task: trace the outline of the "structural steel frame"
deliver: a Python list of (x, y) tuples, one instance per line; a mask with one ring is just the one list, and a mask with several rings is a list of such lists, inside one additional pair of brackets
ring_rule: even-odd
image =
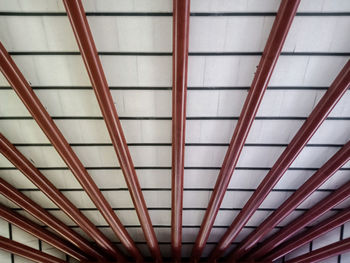
[[(97, 243), (96, 247), (0, 177), (0, 194), (55, 231), (58, 236), (5, 205), (0, 204), (0, 217), (67, 254), (83, 262), (114, 260), (122, 262), (144, 262), (143, 256), (112, 208), (44, 107), (5, 48), (0, 41), (0, 69), (16, 93), (107, 222), (129, 255), (125, 255), (81, 212), (8, 140), (0, 132), (0, 152), (20, 171)], [(301, 229), (350, 197), (350, 182), (346, 183), (309, 209), (278, 232), (265, 240), (258, 248), (252, 251), (253, 247), (346, 163), (350, 160), (350, 140), (317, 171), (292, 195), (256, 229), (227, 256), (229, 262), (271, 262), (336, 228), (350, 221), (350, 208), (345, 209), (301, 233), (297, 234)], [(199, 262), (252, 124), (254, 120), (301, 0), (282, 0), (259, 64), (236, 126), (206, 211), (192, 250), (191, 262)], [(150, 252), (155, 262), (162, 262), (162, 256), (152, 223), (116, 109), (81, 0), (63, 0), (74, 34), (113, 145)], [(177, 1), (173, 0), (173, 61), (172, 110), (172, 185), (171, 248), (173, 261), (181, 263), (185, 136), (190, 12), (190, 0)], [(319, 102), (230, 226), (208, 258), (209, 262), (216, 262), (227, 250), (236, 237), (314, 134), (350, 86), (350, 59), (343, 68)], [(62, 263), (62, 260), (7, 238), (0, 236), (0, 248), (9, 252), (37, 262)], [(350, 237), (287, 261), (287, 263), (314, 262), (350, 251)]]

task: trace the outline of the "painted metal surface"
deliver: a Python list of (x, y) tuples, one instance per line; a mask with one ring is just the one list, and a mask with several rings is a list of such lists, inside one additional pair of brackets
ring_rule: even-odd
[(286, 261), (286, 263), (303, 263), (307, 262), (310, 263), (322, 261), (337, 255), (345, 253), (349, 251), (350, 251), (350, 238), (348, 238), (341, 241), (336, 242), (332, 244), (318, 249), (309, 253), (302, 255), (290, 260)]
[[(285, 218), (289, 215), (305, 200), (334, 174), (345, 164), (350, 160), (350, 141), (336, 153), (313, 175), (275, 211), (255, 230), (244, 240), (240, 244), (234, 251), (235, 258), (240, 258), (247, 252)], [(318, 106), (314, 109), (317, 110)]]
[(339, 212), (333, 216), (321, 222), (307, 231), (300, 234), (287, 241), (279, 246), (266, 256), (262, 260), (269, 260), (273, 261), (278, 259), (302, 246), (323, 235), (344, 224), (350, 220), (350, 208), (348, 208), (343, 211)]
[(64, 223), (56, 218), (37, 204), (4, 180), (0, 177), (0, 193), (8, 199), (26, 211), (34, 217), (42, 222), (60, 235), (64, 238), (72, 243), (83, 251), (87, 254), (97, 259), (103, 260), (104, 258), (101, 254), (92, 247), (87, 240), (86, 240), (77, 233), (64, 224)]
[(327, 212), (331, 209), (344, 201), (350, 197), (350, 182), (348, 182), (334, 192), (329, 195), (311, 208), (295, 220), (290, 223), (281, 230), (266, 240), (262, 244), (258, 249), (254, 251), (254, 255), (251, 255), (255, 258), (259, 258), (268, 253), (278, 246), (280, 244), (290, 238), (303, 228)]
[(18, 213), (5, 206), (0, 203), (0, 217), (10, 223), (22, 229), (30, 234), (47, 243), (67, 254), (75, 258), (80, 261), (84, 260), (88, 260), (88, 257), (82, 252), (70, 243), (62, 239), (49, 231), (45, 229), (41, 226)]
[[(147, 208), (146, 204), (136, 173), (134, 166), (126, 141), (123, 131), (102, 66), (85, 13), (83, 6), (80, 0), (72, 1), (68, 1), (64, 0), (64, 4), (70, 21), (86, 67), (105, 122), (122, 170), (135, 208), (149, 248), (153, 257), (160, 262), (162, 257), (158, 243)], [(108, 223), (130, 253), (138, 260), (142, 260), (142, 256), (129, 236), (118, 220), (114, 213), (110, 210), (107, 211), (111, 212), (105, 218)]]
[[(348, 89), (350, 84), (350, 61), (348, 61), (325, 94), (321, 99), (287, 147), (280, 156), (248, 201), (222, 238), (217, 246), (211, 255), (211, 259), (215, 258), (223, 252), (235, 238), (257, 209), (290, 166), (298, 155), (302, 150), (338, 102)], [(255, 244), (262, 237), (259, 236), (244, 244), (239, 252), (235, 251), (231, 255), (231, 259), (239, 259), (245, 251)], [(295, 197), (296, 204), (304, 198)], [(307, 185), (297, 193), (302, 193), (309, 186)], [(348, 152), (346, 150), (345, 157), (345, 161), (348, 157)], [(337, 165), (333, 168), (337, 169)], [(266, 225), (266, 229), (270, 228)], [(262, 233), (266, 230), (262, 229)], [(283, 216), (284, 212), (280, 214)], [(277, 218), (273, 220), (279, 220)]]
[(0, 236), (0, 249), (14, 254), (25, 258), (35, 262), (42, 263), (64, 263), (67, 262), (48, 254), (32, 248), (30, 247), (4, 237)]
[(171, 215), (172, 255), (176, 261), (181, 261), (182, 233), (182, 225), (183, 193), (185, 138), (186, 110), (187, 83), (188, 61), (189, 24), (190, 16), (190, 0), (183, 1), (173, 1), (173, 77), (172, 100), (172, 217)]
[[(22, 101), (45, 134), (84, 189), (96, 206), (108, 221), (112, 221), (111, 218), (115, 219), (115, 224), (121, 231), (121, 240), (128, 239), (127, 245), (132, 241), (126, 231), (97, 186), (62, 134), (26, 80), (2, 44), (0, 42), (0, 67), (3, 74)], [(123, 254), (101, 233), (94, 231), (93, 238), (107, 253), (117, 259), (124, 260)]]
[[(192, 251), (192, 260), (199, 260), (207, 241), (231, 178), (250, 129), (255, 117), (264, 94), (288, 33), (300, 1), (283, 0), (281, 4), (265, 48), (252, 84), (242, 110), (239, 120), (237, 124), (224, 160), (212, 194), (198, 235)], [(232, 242), (228, 240), (221, 244), (220, 248), (213, 255), (214, 258), (220, 256)], [(240, 220), (239, 227), (242, 228), (245, 222), (245, 217), (238, 219)]]

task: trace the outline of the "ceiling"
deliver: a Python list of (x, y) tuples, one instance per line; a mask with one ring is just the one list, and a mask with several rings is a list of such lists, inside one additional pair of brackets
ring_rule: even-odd
[[(171, 257), (171, 172), (172, 0), (84, 0), (83, 4), (129, 147), (163, 257)], [(188, 81), (183, 214), (183, 258), (189, 257), (225, 154), (274, 20), (280, 0), (191, 0), (188, 70)], [(63, 4), (60, 0), (0, 0), (0, 39), (57, 125), (145, 256), (150, 256), (133, 204), (91, 85)], [(203, 255), (208, 255), (295, 134), (350, 57), (350, 0), (302, 0), (278, 61), (240, 157)], [(113, 232), (3, 76), (0, 75), (0, 132), (22, 153), (111, 240), (121, 246)], [(339, 149), (350, 139), (350, 93), (349, 89), (306, 146), (233, 243), (232, 248), (258, 226)], [(0, 176), (83, 236), (93, 241), (1, 154), (0, 159)], [(349, 162), (274, 229), (273, 234), (350, 179), (350, 163)], [(0, 224), (0, 234), (27, 245), (66, 260), (65, 254), (2, 220)], [(350, 224), (346, 224), (287, 255), (286, 260), (350, 236)], [(0, 251), (0, 261), (4, 263), (28, 262), (19, 257)], [(350, 198), (314, 222), (315, 224), (350, 205)], [(0, 195), (0, 202), (10, 207), (36, 222), (41, 223)], [(350, 253), (323, 262), (350, 262)], [(75, 262), (74, 258), (68, 257), (69, 262)]]

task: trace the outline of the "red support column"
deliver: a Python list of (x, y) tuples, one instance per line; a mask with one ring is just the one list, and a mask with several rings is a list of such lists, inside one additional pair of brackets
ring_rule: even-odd
[[(345, 93), (349, 87), (350, 83), (350, 61), (349, 61), (338, 75), (330, 87), (322, 98), (284, 151), (281, 155), (250, 198), (241, 211), (234, 220), (230, 227), (221, 239), (219, 243), (209, 258), (214, 259), (221, 255), (235, 238), (254, 213), (293, 162), (298, 155), (329, 114), (334, 107)], [(252, 243), (245, 243), (243, 253), (258, 241), (256, 239), (252, 239)], [(238, 259), (241, 255), (241, 251), (238, 255), (235, 250), (232, 255), (232, 259)], [(297, 197), (296, 201), (300, 201)]]
[(32, 248), (28, 246), (22, 244), (11, 240), (7, 238), (0, 236), (0, 249), (14, 254), (30, 260), (39, 263), (66, 263), (66, 262), (60, 259), (55, 257), (48, 254)]
[[(97, 51), (81, 0), (68, 1), (64, 0), (64, 4), (78, 44), (94, 90), (115, 150), (129, 190), (134, 205), (149, 248), (152, 255), (156, 260), (160, 262), (162, 258), (159, 246), (157, 240), (147, 208), (136, 173), (134, 166), (125, 138), (107, 81)], [(121, 233), (120, 226), (114, 228), (116, 216), (113, 217), (105, 217), (118, 237), (124, 239), (127, 232)], [(132, 252), (136, 258), (141, 259), (141, 254), (133, 247)], [(133, 245), (129, 239), (127, 245), (128, 248)]]
[(350, 160), (350, 141), (343, 147), (313, 175), (294, 193), (255, 230), (243, 241), (242, 241), (234, 251), (235, 258), (240, 258), (246, 253), (260, 240), (266, 235), (285, 218), (291, 213), (305, 200), (316, 190), (324, 183), (345, 164)]
[(322, 247), (316, 250), (306, 254), (302, 255), (290, 260), (286, 261), (286, 263), (303, 263), (307, 262), (309, 263), (318, 262), (347, 252), (350, 251), (350, 238), (348, 238), (343, 240), (324, 247)]
[[(98, 209), (109, 224), (129, 253), (136, 258), (141, 258), (141, 255), (130, 236), (95, 183), (56, 125), (16, 65), (2, 44), (0, 42), (0, 68), (3, 74), (29, 111), (66, 164), (70, 169)], [(123, 254), (103, 235), (99, 234), (93, 237), (96, 241), (101, 246), (111, 255), (117, 259), (124, 260)]]
[(69, 255), (75, 258), (80, 261), (88, 260), (88, 257), (78, 249), (76, 248), (70, 243), (64, 240), (45, 229), (41, 226), (31, 221), (20, 214), (13, 211), (4, 205), (0, 204), (0, 217), (10, 223), (22, 229), (30, 234), (47, 243), (58, 249), (64, 253)]
[[(234, 170), (252, 124), (275, 66), (278, 59), (285, 40), (299, 4), (300, 0), (283, 0), (281, 4), (266, 45), (251, 87), (242, 110), (240, 117), (235, 129), (219, 175), (208, 205), (199, 233), (192, 251), (192, 261), (198, 261), (206, 244), (213, 225)], [(228, 247), (229, 243), (224, 246)]]
[(105, 259), (105, 257), (103, 256), (93, 248), (89, 242), (82, 237), (48, 212), (42, 208), (36, 203), (30, 199), (25, 195), (9, 184), (0, 177), (0, 193), (5, 197), (26, 211), (34, 217), (42, 222), (56, 232), (61, 236), (72, 243), (87, 254), (99, 260)]
[(172, 231), (172, 255), (175, 261), (181, 262), (182, 225), (183, 191), (184, 161), (185, 139), (186, 107), (187, 79), (189, 27), (190, 13), (190, 0), (186, 0), (182, 1), (173, 1), (173, 77), (172, 100), (172, 217), (171, 221)]
[(265, 255), (271, 251), (275, 248), (280, 244), (293, 236), (299, 231), (306, 226), (327, 212), (331, 209), (350, 197), (350, 181), (334, 192), (329, 195), (311, 208), (306, 212), (286, 226), (281, 229), (281, 230), (265, 241), (263, 243), (259, 249), (255, 250), (251, 257), (259, 258)]
[(323, 221), (305, 232), (303, 232), (284, 243), (279, 246), (266, 256), (264, 256), (263, 260), (267, 260), (274, 261), (295, 250), (302, 246), (323, 235), (344, 224), (350, 220), (350, 208), (348, 208)]

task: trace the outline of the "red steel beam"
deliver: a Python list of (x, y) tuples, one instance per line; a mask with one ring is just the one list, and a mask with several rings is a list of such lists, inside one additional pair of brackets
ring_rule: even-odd
[[(157, 261), (161, 261), (162, 256), (147, 208), (141, 189), (134, 166), (119, 119), (107, 81), (97, 51), (81, 0), (68, 1), (64, 0), (64, 4), (78, 44), (94, 90), (112, 142), (118, 158), (120, 166), (122, 170), (134, 205), (149, 248), (152, 255)], [(106, 217), (107, 222), (113, 227), (115, 218)], [(138, 258), (142, 258), (137, 250), (133, 249), (133, 254)], [(112, 227), (115, 232), (118, 237), (121, 237), (120, 230)]]
[(80, 261), (89, 260), (87, 256), (79, 250), (72, 246), (72, 244), (66, 241), (55, 235), (41, 226), (26, 218), (20, 214), (13, 211), (4, 205), (0, 204), (0, 217), (10, 223), (22, 229), (30, 234), (47, 243), (58, 249), (63, 252), (75, 258)]
[(316, 250), (297, 257), (290, 260), (286, 261), (286, 263), (306, 263), (304, 262), (311, 263), (318, 262), (347, 252), (350, 251), (350, 238), (348, 238), (323, 247), (322, 247)]
[(256, 258), (260, 258), (270, 252), (280, 244), (290, 238), (303, 228), (327, 212), (331, 209), (336, 206), (350, 197), (350, 181), (323, 199), (318, 203), (311, 208), (306, 212), (286, 226), (281, 229), (281, 230), (265, 241), (264, 240), (263, 244), (250, 256)]
[(260, 240), (266, 235), (285, 218), (290, 214), (305, 200), (316, 190), (324, 183), (345, 164), (350, 160), (350, 141), (346, 144), (335, 154), (292, 195), (275, 211), (256, 229), (242, 242), (238, 246), (234, 251), (235, 258), (240, 258), (246, 253)]
[(183, 1), (173, 1), (173, 77), (172, 100), (172, 215), (171, 219), (172, 233), (172, 255), (175, 260), (181, 262), (182, 225), (183, 193), (184, 160), (185, 140), (186, 108), (187, 78), (188, 60), (189, 23), (190, 17), (190, 0), (185, 0)]
[[(335, 79), (330, 87), (322, 98), (284, 151), (273, 166), (245, 205), (242, 210), (237, 216), (216, 247), (210, 256), (211, 259), (215, 259), (221, 255), (228, 248), (231, 243), (237, 236), (244, 226), (261, 204), (289, 167), (329, 114), (334, 107), (345, 93), (349, 87), (350, 83), (350, 60), (349, 60)], [(255, 238), (255, 237), (250, 240), (253, 243), (245, 243), (244, 246), (237, 255), (235, 250), (232, 255), (232, 259), (238, 259), (245, 250), (248, 249), (262, 237)], [(268, 231), (269, 226), (264, 225), (262, 229), (258, 229), (263, 233), (265, 233), (265, 226)], [(303, 201), (298, 197), (293, 197), (293, 202)], [(305, 189), (307, 190), (308, 186), (306, 186), (298, 193), (305, 194)], [(280, 215), (282, 216), (289, 209), (285, 209)]]
[(77, 233), (64, 224), (64, 223), (56, 218), (25, 195), (1, 178), (0, 179), (0, 194), (1, 194), (36, 218), (52, 229), (64, 238), (72, 243), (87, 254), (99, 260), (103, 260), (105, 258), (95, 250), (87, 240), (86, 240)]
[[(56, 125), (20, 71), (1, 43), (0, 44), (0, 67), (2, 72), (10, 84), (27, 108), (33, 117), (46, 135), (61, 157), (70, 169), (98, 209), (109, 224), (129, 253), (136, 258), (140, 259), (142, 257), (135, 244), (126, 230), (93, 180)], [(94, 231), (97, 235), (90, 233), (99, 245), (105, 249), (107, 253), (120, 260), (124, 260), (123, 254), (101, 233)]]
[(308, 243), (322, 235), (323, 235), (344, 224), (350, 220), (350, 207), (345, 210), (340, 212), (329, 218), (325, 220), (308, 230), (298, 235), (279, 246), (266, 256), (262, 259), (268, 261), (274, 261)]
[(265, 91), (279, 56), (299, 4), (300, 0), (283, 0), (281, 4), (263, 53), (262, 57), (260, 61), (253, 81), (234, 132), (224, 160), (212, 194), (198, 235), (192, 251), (192, 261), (198, 261), (202, 253), (207, 241), (224, 196), (245, 142), (251, 126), (253, 122)]
[(38, 263), (64, 263), (67, 261), (64, 261), (58, 258), (30, 247), (4, 237), (0, 236), (0, 249), (9, 252)]
[[(104, 248), (112, 249), (116, 250), (108, 239), (98, 230), (94, 224), (71, 203), (68, 198), (63, 195), (31, 162), (21, 153), (0, 133), (0, 152), (16, 167), (35, 185), (53, 202), (75, 222), (84, 231)], [(102, 256), (96, 253), (93, 248), (90, 248), (89, 252), (101, 259)]]

